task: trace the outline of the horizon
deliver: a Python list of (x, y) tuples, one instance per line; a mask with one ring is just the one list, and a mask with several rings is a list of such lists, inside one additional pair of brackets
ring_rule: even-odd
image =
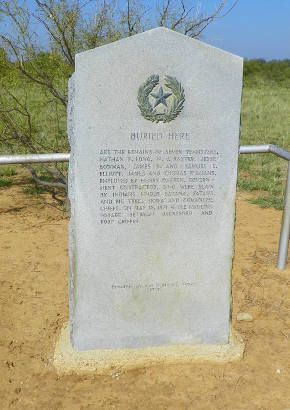
[[(290, 26), (289, 22), (290, 12), (290, 2), (287, 0), (263, 0), (263, 2), (248, 0), (239, 0), (236, 5), (226, 17), (216, 20), (210, 24), (203, 34), (202, 41), (245, 58), (250, 59), (279, 60), (290, 59)], [(210, 3), (212, 8), (216, 2), (213, 0), (207, 2), (203, 2), (204, 6)]]

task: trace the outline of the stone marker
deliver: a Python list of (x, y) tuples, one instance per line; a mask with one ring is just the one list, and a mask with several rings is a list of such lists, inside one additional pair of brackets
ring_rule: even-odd
[(69, 194), (71, 205), (71, 216), (69, 237), (70, 279), (69, 295), (71, 339), (73, 348), (77, 350), (128, 348), (140, 348), (174, 344), (224, 344), (228, 342), (231, 311), (231, 271), (233, 251), (233, 237), (242, 79), (242, 59), (236, 56), (164, 28), (158, 28), (141, 34), (76, 55), (76, 72), (70, 82), (69, 126), (71, 153), (69, 177)]

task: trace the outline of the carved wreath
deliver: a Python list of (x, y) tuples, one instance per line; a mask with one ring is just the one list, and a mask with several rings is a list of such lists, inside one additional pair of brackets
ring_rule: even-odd
[(163, 113), (158, 113), (155, 108), (152, 107), (149, 101), (149, 95), (153, 90), (155, 86), (159, 83), (159, 75), (152, 75), (139, 87), (137, 101), (138, 99), (138, 106), (144, 118), (153, 122), (170, 122), (178, 116), (182, 110), (185, 99), (184, 89), (183, 88), (176, 78), (169, 76), (164, 76), (165, 82), (165, 86), (172, 91), (173, 96), (171, 106)]

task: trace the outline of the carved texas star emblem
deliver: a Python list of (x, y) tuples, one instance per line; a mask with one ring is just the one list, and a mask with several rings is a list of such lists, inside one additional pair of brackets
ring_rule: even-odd
[[(159, 75), (153, 74), (139, 87), (137, 99), (140, 111), (144, 118), (153, 122), (170, 122), (178, 116), (182, 110), (185, 99), (184, 89), (183, 88), (176, 78), (169, 76), (164, 76), (164, 86), (172, 92), (164, 92), (162, 85), (156, 92), (152, 92), (155, 87), (159, 84)], [(160, 111), (157, 109), (160, 104), (166, 107), (165, 111)], [(152, 105), (149, 99), (150, 96), (156, 99), (152, 107)], [(171, 96), (170, 100), (166, 101)]]
[(161, 103), (167, 107), (167, 103), (166, 100), (170, 95), (171, 97), (172, 93), (164, 93), (163, 90), (162, 85), (159, 89), (158, 93), (151, 93), (150, 95), (157, 99), (154, 105), (154, 109), (155, 108)]

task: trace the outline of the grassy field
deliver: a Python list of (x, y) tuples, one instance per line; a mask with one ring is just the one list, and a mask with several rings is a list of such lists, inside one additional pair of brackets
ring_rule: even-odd
[[(241, 129), (241, 145), (260, 144), (272, 143), (290, 150), (290, 60), (266, 63), (262, 60), (251, 60), (244, 63), (244, 84), (242, 100)], [(4, 79), (5, 87), (12, 88), (21, 102), (26, 101), (30, 114), (32, 137), (23, 134), (23, 140), (28, 141), (31, 137), (38, 152), (64, 152), (68, 150), (65, 107), (46, 93), (42, 93), (38, 86), (26, 83), (10, 77), (8, 80)], [(277, 209), (282, 209), (287, 165), (286, 161), (279, 158), (272, 154), (240, 155), (239, 163), (238, 190), (253, 192), (253, 201), (263, 207), (273, 206)], [(9, 140), (10, 135), (5, 134), (6, 120), (0, 117), (0, 153), (16, 152), (15, 153), (33, 152), (19, 140)], [(19, 172), (19, 167), (0, 167), (0, 187), (12, 185), (15, 174)], [(28, 117), (13, 110), (13, 119), (19, 130), (27, 130)], [(10, 108), (15, 106), (15, 102), (2, 89), (2, 101)], [(41, 193), (42, 189), (33, 186), (30, 179), (26, 182), (32, 186), (26, 188), (27, 193)], [(67, 78), (60, 78), (61, 88), (65, 86)], [(50, 177), (43, 171), (41, 175), (44, 179)]]
[[(245, 86), (243, 90), (241, 124), (241, 145), (262, 144), (273, 143), (286, 149), (290, 149), (290, 130), (289, 126), (290, 118), (290, 88), (273, 85), (262, 85), (258, 86)], [(283, 194), (286, 177), (287, 166), (287, 162), (272, 154), (248, 154), (239, 156), (239, 169), (238, 186), (239, 190), (254, 191), (259, 195), (253, 201), (263, 207), (273, 206), (278, 209), (281, 209), (283, 201)]]

